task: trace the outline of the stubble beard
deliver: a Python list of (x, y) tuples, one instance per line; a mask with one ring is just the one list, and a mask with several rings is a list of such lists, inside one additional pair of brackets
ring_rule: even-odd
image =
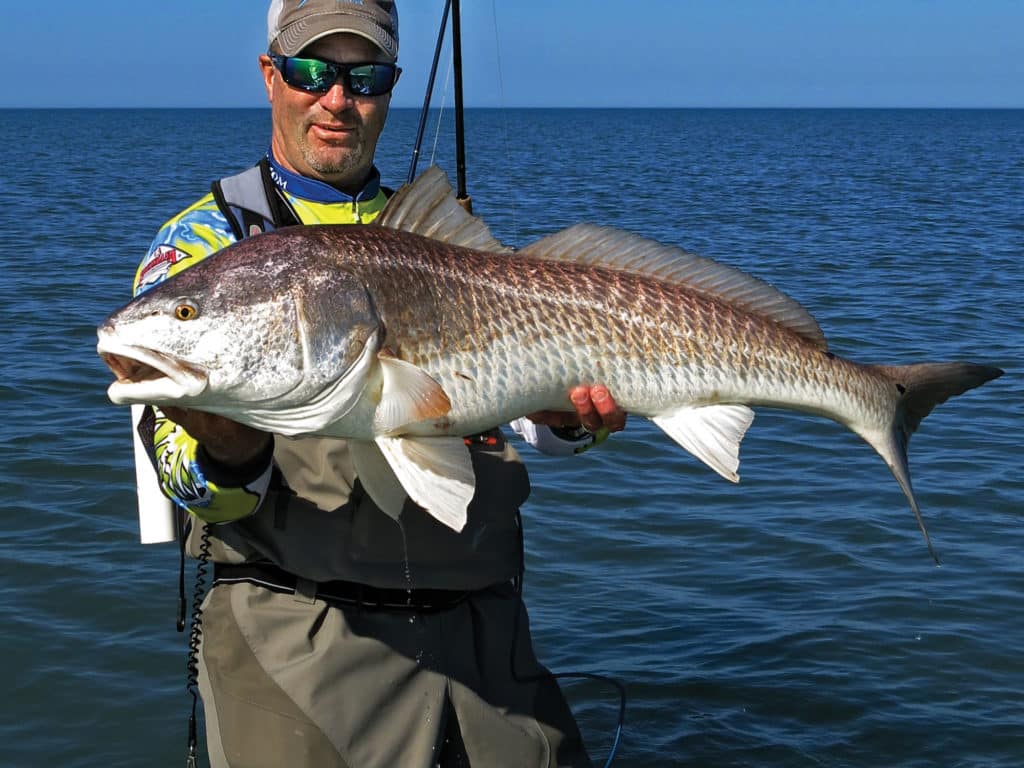
[(335, 180), (347, 177), (356, 171), (360, 171), (366, 163), (366, 142), (360, 129), (357, 133), (357, 141), (354, 146), (334, 147), (316, 147), (311, 144), (308, 134), (304, 132), (299, 136), (298, 147), (301, 155), (307, 166), (326, 180)]

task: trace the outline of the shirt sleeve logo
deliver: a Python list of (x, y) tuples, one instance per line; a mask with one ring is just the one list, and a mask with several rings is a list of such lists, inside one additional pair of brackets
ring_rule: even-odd
[(161, 282), (166, 279), (171, 268), (176, 264), (184, 260), (191, 258), (190, 255), (169, 245), (159, 245), (152, 251), (140, 268), (137, 291), (139, 293)]

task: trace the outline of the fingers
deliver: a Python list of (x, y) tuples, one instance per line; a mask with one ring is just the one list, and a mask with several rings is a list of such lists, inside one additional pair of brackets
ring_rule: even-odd
[(611, 432), (621, 431), (626, 425), (626, 413), (618, 405), (605, 385), (595, 385), (591, 387), (580, 385), (569, 390), (569, 398), (577, 412), (545, 411), (529, 414), (528, 418), (536, 423), (556, 427), (572, 427), (580, 424), (594, 434), (603, 428)]
[(602, 426), (612, 432), (622, 431), (625, 427), (627, 414), (617, 403), (604, 385), (596, 385), (590, 388), (591, 399), (600, 417)]
[(581, 424), (593, 433), (603, 428), (613, 432), (622, 430), (625, 426), (626, 420), (626, 413), (620, 408), (604, 385), (595, 385), (591, 387), (582, 385), (570, 389), (569, 396), (571, 401), (576, 410)]
[(591, 397), (590, 388), (582, 385), (571, 389), (569, 393), (570, 400), (576, 410), (580, 423), (589, 431), (594, 432), (601, 428), (601, 418)]

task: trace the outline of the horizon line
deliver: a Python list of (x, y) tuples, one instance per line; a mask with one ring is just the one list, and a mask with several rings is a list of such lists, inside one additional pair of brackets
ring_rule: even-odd
[[(1007, 111), (1024, 110), (1024, 104), (1018, 105), (825, 105), (678, 105), (612, 106), (608, 105), (522, 106), (476, 106), (466, 105), (464, 109), (489, 110), (514, 109), (555, 110), (719, 110), (934, 110), (1002, 110)], [(235, 106), (134, 105), (0, 105), (0, 110), (204, 110), (270, 110), (268, 105)], [(391, 105), (391, 110), (422, 110), (421, 105)], [(453, 109), (450, 104), (443, 107), (432, 106), (430, 110)]]

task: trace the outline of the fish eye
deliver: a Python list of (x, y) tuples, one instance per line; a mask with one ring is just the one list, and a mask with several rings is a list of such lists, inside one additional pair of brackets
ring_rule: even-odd
[(185, 321), (191, 320), (197, 317), (199, 313), (198, 307), (193, 303), (189, 301), (182, 301), (174, 308), (174, 315), (178, 320)]

